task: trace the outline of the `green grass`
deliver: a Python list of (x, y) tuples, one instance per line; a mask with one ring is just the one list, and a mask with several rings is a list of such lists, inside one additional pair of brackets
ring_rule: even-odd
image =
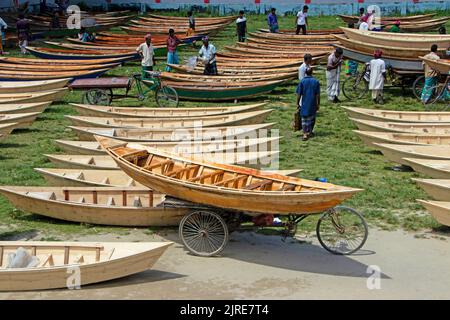
[[(270, 95), (262, 96), (250, 102), (265, 101), (269, 102), (268, 107), (274, 109), (268, 121), (278, 123), (275, 127), (283, 137), (280, 145), (281, 153), (280, 157), (281, 169), (303, 168), (302, 177), (313, 179), (325, 176), (331, 183), (366, 189), (344, 204), (363, 212), (371, 225), (390, 230), (397, 228), (416, 230), (427, 228), (435, 228), (436, 232), (448, 234), (449, 229), (440, 227), (414, 200), (418, 198), (427, 198), (424, 192), (411, 182), (411, 178), (422, 176), (413, 172), (396, 172), (391, 169), (395, 164), (389, 162), (380, 154), (365, 146), (352, 131), (354, 127), (340, 107), (326, 101), (324, 70), (320, 68), (315, 75), (321, 82), (323, 92), (321, 109), (317, 123), (317, 137), (307, 142), (301, 141), (299, 134), (292, 131), (291, 125), (295, 109), (295, 82), (280, 87)], [(75, 135), (65, 127), (70, 124), (63, 116), (76, 113), (67, 102), (80, 102), (81, 96), (79, 92), (67, 94), (63, 102), (52, 105), (29, 129), (18, 131), (0, 143), (0, 185), (45, 185), (43, 178), (32, 169), (36, 167), (52, 167), (42, 154), (62, 152), (52, 140), (56, 139), (76, 139)], [(61, 222), (36, 215), (21, 212), (13, 208), (6, 199), (0, 197), (0, 239), (8, 239), (38, 231), (43, 239), (62, 239), (71, 235), (106, 233), (128, 234), (131, 229), (126, 228), (104, 227), (82, 224)], [(385, 90), (386, 100), (385, 109), (406, 110), (423, 110), (423, 106), (414, 99), (410, 92), (403, 93), (398, 87)], [(337, 17), (310, 17), (310, 27), (315, 29), (326, 28), (334, 28), (343, 24)], [(220, 50), (226, 45), (231, 45), (235, 42), (234, 27), (230, 26), (210, 41)], [(140, 71), (137, 62), (109, 71), (109, 75), (128, 76)], [(265, 16), (248, 16), (250, 31), (266, 27)], [(368, 97), (360, 101), (342, 103), (351, 106), (375, 107)], [(280, 28), (292, 28), (292, 17), (280, 18)], [(182, 50), (181, 59), (196, 55), (197, 49), (187, 48)], [(121, 105), (141, 105), (137, 100), (129, 99), (117, 103)], [(306, 219), (304, 225), (307, 230), (314, 230), (314, 219)], [(213, 105), (204, 103), (182, 102), (182, 107)], [(148, 107), (155, 107), (153, 96), (144, 104)], [(166, 65), (160, 60), (157, 67), (162, 70)], [(146, 234), (163, 230), (149, 228)], [(17, 50), (12, 50), (11, 55), (17, 55)]]

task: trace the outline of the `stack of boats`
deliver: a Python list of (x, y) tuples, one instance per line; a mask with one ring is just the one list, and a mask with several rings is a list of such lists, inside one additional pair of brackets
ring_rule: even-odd
[(344, 32), (346, 36), (334, 35), (339, 42), (339, 46), (343, 48), (345, 57), (360, 62), (367, 62), (371, 60), (376, 49), (381, 49), (383, 52), (383, 59), (395, 69), (409, 72), (420, 73), (423, 71), (423, 65), (420, 57), (425, 55), (430, 52), (430, 49), (433, 44), (438, 44), (438, 53), (445, 56), (445, 51), (450, 45), (450, 35), (427, 35), (411, 33), (395, 33), (381, 32), (363, 31), (347, 28), (341, 28)]
[(434, 179), (414, 179), (435, 201), (419, 200), (429, 211), (437, 221), (450, 227), (450, 112), (417, 112), (382, 110), (378, 110), (359, 108), (344, 107), (351, 120), (356, 124), (359, 130), (354, 130), (367, 145), (382, 152), (387, 159), (398, 164), (410, 167), (415, 171), (426, 175)]

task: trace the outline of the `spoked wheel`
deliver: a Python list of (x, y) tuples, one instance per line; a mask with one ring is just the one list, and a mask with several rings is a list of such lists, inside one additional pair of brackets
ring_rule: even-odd
[(349, 255), (359, 250), (363, 246), (367, 239), (368, 235), (368, 228), (366, 223), (361, 214), (351, 208), (339, 206), (329, 210), (319, 220), (316, 229), (317, 236), (320, 243), (326, 250), (334, 254), (343, 255)]
[(348, 99), (352, 101), (363, 98), (367, 93), (369, 89), (368, 86), (368, 82), (365, 81), (364, 77), (360, 74), (356, 74), (355, 76), (351, 76), (346, 79), (343, 84), (342, 88), (344, 96)]
[(425, 107), (430, 110), (433, 111), (445, 111), (449, 108), (450, 100), (450, 92), (448, 88), (444, 88), (442, 84), (441, 84), (430, 88), (431, 96), (427, 103), (425, 103)]
[(179, 228), (179, 235), (185, 247), (193, 254), (198, 256), (209, 257), (217, 255), (225, 248), (229, 238), (229, 234), (227, 224), (221, 216), (213, 212), (207, 211), (194, 211), (183, 218), (180, 223)]
[(178, 93), (177, 93), (175, 89), (169, 86), (163, 86), (156, 89), (156, 94), (155, 98), (157, 103), (159, 107), (168, 108), (174, 108), (178, 107), (179, 101)]
[(419, 76), (414, 82), (412, 88), (414, 95), (417, 99), (421, 100), (422, 94), (423, 89), (425, 85), (425, 77), (423, 76)]
[(112, 101), (112, 94), (111, 90), (97, 89), (92, 89), (87, 91), (83, 97), (83, 103), (87, 103), (93, 105), (110, 105)]

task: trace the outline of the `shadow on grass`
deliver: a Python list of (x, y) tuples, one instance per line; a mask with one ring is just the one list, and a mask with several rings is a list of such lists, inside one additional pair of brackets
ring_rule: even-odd
[(11, 148), (18, 148), (26, 146), (25, 144), (13, 143), (2, 143), (1, 146), (2, 149)]
[(18, 231), (9, 231), (1, 233), (0, 234), (0, 240), (3, 241), (10, 241), (27, 240), (31, 239), (37, 236), (38, 235), (38, 231), (34, 229), (24, 230)]
[(27, 133), (38, 133), (44, 131), (43, 129), (33, 128), (19, 128), (21, 129), (16, 129), (14, 130), (14, 134)]

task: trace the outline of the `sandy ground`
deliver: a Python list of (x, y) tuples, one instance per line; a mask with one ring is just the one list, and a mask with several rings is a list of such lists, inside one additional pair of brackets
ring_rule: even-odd
[[(393, 232), (371, 230), (368, 241), (363, 249), (356, 255), (348, 257), (332, 255), (322, 249), (315, 239), (307, 239), (313, 243), (304, 243), (291, 240), (283, 243), (278, 236), (269, 236), (248, 232), (232, 233), (231, 241), (221, 257), (211, 258), (202, 258), (189, 255), (178, 241), (176, 232), (171, 232), (162, 238), (158, 236), (149, 236), (137, 231), (129, 235), (120, 237), (108, 235), (83, 238), (78, 240), (91, 241), (175, 241), (174, 245), (165, 253), (152, 270), (124, 278), (96, 285), (85, 286), (80, 290), (57, 290), (36, 292), (0, 293), (0, 299), (314, 299), (318, 298), (329, 299), (450, 299), (450, 237), (435, 237), (430, 234), (416, 234), (399, 231)], [(377, 266), (382, 270), (378, 289), (368, 289), (368, 266)], [(376, 285), (377, 281), (369, 280), (369, 284)]]

